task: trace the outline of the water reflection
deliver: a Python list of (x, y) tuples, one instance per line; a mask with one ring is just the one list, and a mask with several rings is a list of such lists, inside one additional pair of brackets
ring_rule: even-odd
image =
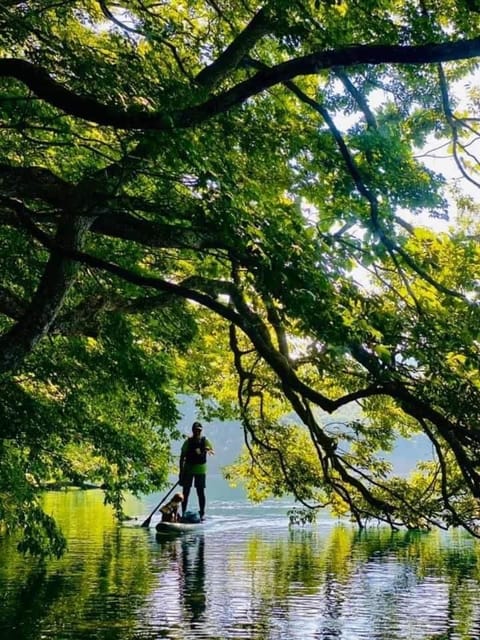
[(364, 533), (327, 521), (312, 529), (288, 530), (284, 516), (265, 511), (257, 517), (244, 516), (241, 507), (211, 508), (211, 518), (200, 532), (172, 538), (156, 538), (153, 530), (143, 529), (137, 524), (119, 526), (103, 505), (101, 495), (81, 493), (50, 496), (50, 507), (63, 523), (70, 547), (65, 557), (42, 564), (16, 555), (12, 542), (0, 539), (0, 637), (22, 640), (108, 640), (152, 640), (160, 637), (175, 640), (336, 640), (478, 640), (480, 636), (479, 544), (462, 532), (426, 534), (375, 529)]
[[(203, 532), (172, 537), (163, 535), (155, 536), (162, 554), (168, 554), (171, 562), (175, 565), (178, 572), (178, 582), (177, 584), (179, 599), (183, 609), (183, 616), (185, 623), (193, 629), (203, 620), (206, 607), (205, 574), (205, 537)], [(173, 579), (173, 585), (177, 581)]]
[(202, 620), (206, 607), (205, 578), (205, 539), (203, 533), (190, 540), (186, 537), (181, 540), (182, 564), (182, 594), (186, 611), (190, 614), (191, 627), (195, 627), (194, 623)]

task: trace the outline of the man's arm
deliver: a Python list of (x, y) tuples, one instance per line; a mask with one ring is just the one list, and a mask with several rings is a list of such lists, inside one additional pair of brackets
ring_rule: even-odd
[(213, 455), (215, 453), (213, 447), (213, 446), (210, 441), (206, 439), (205, 442), (205, 447), (206, 451), (209, 455)]
[(185, 441), (182, 446), (181, 451), (179, 462), (179, 482), (181, 482), (182, 478), (183, 471), (185, 463), (186, 455), (186, 442), (188, 441)]

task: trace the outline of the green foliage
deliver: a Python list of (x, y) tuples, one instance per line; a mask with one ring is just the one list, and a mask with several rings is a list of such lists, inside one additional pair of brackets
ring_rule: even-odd
[[(120, 513), (123, 491), (144, 492), (163, 485), (171, 462), (169, 440), (177, 435), (177, 393), (197, 393), (205, 417), (239, 417), (245, 426), (247, 451), (228, 474), (247, 478), (252, 498), (293, 493), (308, 506), (328, 505), (337, 514), (350, 513), (359, 525), (378, 517), (395, 526), (462, 524), (475, 533), (477, 517), (480, 396), (477, 226), (472, 202), (456, 193), (463, 219), (454, 230), (436, 233), (405, 221), (416, 213), (446, 219), (451, 207), (446, 178), (423, 163), (424, 146), (450, 144), (457, 164), (474, 185), (478, 164), (472, 150), (478, 97), (473, 89), (459, 103), (454, 89), (475, 71), (480, 15), (468, 3), (442, 0), (421, 8), (409, 1), (244, 3), (236, 1), (147, 4), (135, 1), (56, 3), (40, 0), (34, 3), (5, 3), (0, 9), (0, 309), (1, 433), (5, 504), (0, 520), (32, 532), (27, 547), (37, 551), (57, 535), (49, 520), (36, 513), (36, 526), (21, 524), (23, 498), (35, 509), (37, 492), (48, 483), (97, 484)], [(423, 467), (409, 480), (393, 478), (384, 457), (398, 438), (423, 432), (430, 438), (436, 455), (434, 468)], [(337, 413), (354, 404), (359, 417), (343, 421)], [(333, 415), (329, 425), (318, 419), (318, 410)]]

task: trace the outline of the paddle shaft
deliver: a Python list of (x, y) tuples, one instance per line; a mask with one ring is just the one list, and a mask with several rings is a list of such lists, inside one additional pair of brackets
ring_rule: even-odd
[(152, 517), (158, 509), (165, 501), (174, 490), (179, 484), (178, 480), (169, 491), (162, 499), (154, 509), (148, 517), (142, 524), (141, 526), (144, 527), (149, 527), (150, 523), (150, 521)]

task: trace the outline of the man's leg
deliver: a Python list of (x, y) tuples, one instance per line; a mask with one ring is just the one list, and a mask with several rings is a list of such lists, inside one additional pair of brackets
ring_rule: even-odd
[(195, 477), (195, 486), (197, 493), (199, 506), (200, 518), (203, 519), (205, 514), (206, 500), (205, 492), (206, 478), (205, 474), (197, 474)]
[(188, 474), (184, 474), (182, 478), (183, 497), (182, 506), (182, 517), (187, 510), (188, 501), (189, 495), (193, 480), (193, 476)]
[(182, 516), (184, 515), (187, 509), (189, 495), (190, 491), (190, 487), (184, 487), (183, 490), (183, 494), (184, 498), (182, 504)]

